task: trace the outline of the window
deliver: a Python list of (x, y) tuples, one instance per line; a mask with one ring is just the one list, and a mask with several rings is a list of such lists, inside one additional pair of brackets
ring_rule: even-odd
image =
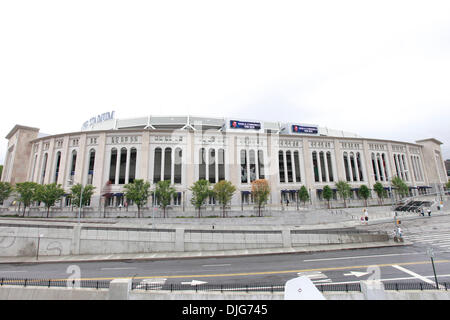
[(76, 166), (77, 153), (74, 149), (72, 152), (72, 158), (70, 167), (69, 176), (70, 184), (72, 185), (74, 182), (74, 178)]
[(247, 168), (247, 163), (246, 152), (245, 150), (241, 150), (240, 154), (241, 162), (241, 183), (248, 183)]
[(136, 169), (137, 153), (137, 149), (135, 148), (131, 148), (130, 153), (129, 173), (129, 177), (128, 181), (129, 183), (133, 183), (135, 179), (136, 173)]
[(319, 182), (319, 169), (318, 165), (317, 152), (315, 151), (313, 151), (312, 154), (313, 167), (314, 173), (315, 182)]
[(224, 180), (225, 180), (225, 156), (224, 149), (219, 149), (218, 152), (218, 169), (219, 181)]
[(43, 184), (44, 182), (45, 175), (46, 173), (47, 162), (48, 158), (48, 154), (46, 153), (44, 154), (43, 165), (42, 169), (41, 182), (39, 183)]
[(117, 150), (116, 148), (112, 148), (111, 151), (110, 162), (109, 181), (113, 184), (115, 184), (116, 172), (117, 156)]
[(282, 183), (286, 182), (285, 172), (284, 165), (284, 156), (283, 151), (280, 150), (279, 153), (279, 174), (280, 182)]
[(91, 149), (89, 153), (89, 160), (88, 169), (87, 184), (92, 184), (93, 182), (94, 167), (95, 161), (95, 150), (93, 149)]
[(125, 148), (121, 148), (120, 154), (119, 171), (119, 184), (125, 184), (126, 165), (127, 159), (127, 149)]
[(291, 151), (286, 151), (286, 158), (287, 170), (288, 182), (293, 182), (293, 173), (292, 162)]
[(154, 166), (153, 179), (153, 183), (157, 184), (156, 183), (161, 180), (161, 173), (162, 149), (158, 147), (158, 148), (155, 149), (154, 154)]
[(58, 151), (56, 157), (56, 166), (54, 178), (53, 182), (57, 183), (60, 168), (61, 154), (62, 153)]
[(181, 178), (182, 174), (181, 169), (182, 171), (182, 152), (181, 148), (177, 148), (175, 151), (174, 168), (174, 183), (176, 184), (180, 184), (181, 182)]
[(210, 149), (209, 152), (209, 162), (208, 166), (209, 176), (209, 181), (210, 183), (214, 183), (216, 182), (215, 169), (215, 149)]
[(265, 178), (264, 167), (264, 161), (263, 152), (262, 150), (258, 150), (258, 163), (259, 179), (263, 179)]
[(249, 153), (249, 160), (250, 178), (250, 182), (252, 182), (256, 180), (256, 165), (255, 152), (254, 150), (250, 150)]
[(328, 151), (326, 155), (327, 159), (328, 171), (329, 177), (329, 181), (332, 182), (334, 181), (334, 177), (333, 173), (332, 164), (331, 152)]
[(164, 180), (172, 181), (171, 180), (171, 168), (172, 160), (171, 158), (172, 154), (172, 150), (171, 148), (167, 148), (165, 149), (164, 160)]
[(199, 152), (199, 180), (207, 179), (206, 178), (206, 160), (205, 149), (203, 148), (201, 148)]

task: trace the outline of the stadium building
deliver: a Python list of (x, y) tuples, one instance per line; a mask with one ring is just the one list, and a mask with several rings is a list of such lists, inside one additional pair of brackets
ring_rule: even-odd
[[(395, 176), (402, 178), (409, 186), (411, 195), (440, 192), (447, 180), (447, 176), (441, 150), (441, 142), (433, 138), (416, 141), (415, 143), (365, 138), (355, 134), (302, 123), (284, 123), (242, 119), (233, 119), (184, 116), (153, 116), (124, 119), (116, 119), (113, 111), (88, 120), (80, 131), (50, 135), (40, 134), (38, 128), (16, 125), (6, 137), (8, 145), (2, 180), (13, 183), (32, 181), (42, 184), (59, 183), (68, 193), (73, 183), (92, 184), (96, 189), (90, 205), (94, 210), (106, 202), (107, 206), (120, 206), (124, 204), (123, 186), (137, 179), (149, 180), (152, 185), (161, 180), (169, 180), (178, 192), (173, 201), (173, 206), (184, 210), (191, 207), (189, 187), (197, 180), (204, 179), (214, 183), (224, 179), (231, 181), (236, 187), (237, 191), (232, 201), (232, 206), (241, 207), (252, 204), (251, 182), (257, 179), (268, 179), (271, 189), (269, 205), (274, 207), (296, 202), (298, 189), (304, 185), (310, 193), (312, 204), (322, 201), (322, 189), (327, 184), (334, 190), (334, 197), (338, 200), (334, 184), (340, 180), (347, 181), (353, 188), (355, 199), (357, 188), (363, 184), (371, 188), (378, 181), (389, 191), (391, 179)], [(61, 206), (71, 206), (68, 198), (61, 201)], [(101, 196), (107, 192), (114, 196), (108, 199)], [(213, 204), (216, 199), (209, 199), (209, 204)], [(107, 180), (112, 183), (107, 187)]]

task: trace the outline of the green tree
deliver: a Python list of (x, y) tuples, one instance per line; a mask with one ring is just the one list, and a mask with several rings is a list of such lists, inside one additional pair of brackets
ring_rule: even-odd
[(65, 192), (61, 185), (54, 183), (50, 184), (42, 185), (38, 185), (35, 191), (35, 195), (34, 199), (37, 201), (43, 202), (45, 205), (47, 209), (47, 219), (49, 216), (50, 207), (54, 206), (57, 200), (58, 200), (63, 196)]
[(0, 182), (0, 203), (3, 203), (11, 194), (13, 190), (13, 188), (11, 184), (7, 182)]
[(176, 195), (176, 189), (170, 186), (170, 181), (168, 180), (164, 180), (166, 181), (161, 181), (157, 182), (155, 189), (155, 193), (160, 205), (163, 209), (164, 219), (166, 216), (166, 209), (174, 195)]
[(252, 186), (251, 191), (254, 201), (257, 205), (258, 207), (258, 216), (261, 217), (261, 209), (263, 205), (267, 202), (270, 192), (269, 182), (265, 179), (259, 179), (252, 182)]
[(0, 180), (2, 176), (3, 166), (4, 165), (0, 165)]
[(371, 192), (369, 188), (365, 185), (361, 185), (359, 189), (358, 190), (358, 195), (365, 200), (365, 205), (367, 208), (367, 201), (370, 196), (371, 196)]
[(299, 189), (298, 196), (301, 202), (302, 200), (305, 206), (306, 205), (306, 201), (308, 201), (310, 197), (308, 191), (305, 186), (303, 186)]
[(217, 201), (222, 205), (223, 217), (225, 217), (225, 210), (226, 206), (231, 200), (236, 190), (236, 188), (230, 181), (222, 180), (215, 184), (213, 190)]
[(214, 195), (214, 191), (211, 188), (210, 182), (204, 179), (202, 179), (197, 181), (188, 189), (192, 192), (191, 203), (197, 210), (198, 208), (198, 217), (200, 218), (201, 211), (200, 211), (205, 202), (208, 197)]
[(136, 205), (138, 209), (138, 218), (140, 218), (141, 209), (148, 201), (150, 193), (149, 188), (150, 190), (150, 182), (147, 182), (142, 179), (135, 179), (133, 182), (125, 185), (124, 186), (125, 195), (127, 199), (133, 201)]
[(392, 185), (395, 189), (395, 193), (399, 196), (400, 199), (408, 195), (409, 193), (409, 189), (405, 182), (400, 178), (397, 176), (395, 176), (391, 181)]
[(378, 182), (374, 184), (373, 188), (376, 193), (377, 194), (379, 203), (383, 204), (383, 197), (384, 199), (387, 195), (387, 192), (384, 187), (380, 182)]
[(325, 185), (323, 189), (322, 195), (325, 200), (327, 200), (328, 204), (328, 209), (330, 209), (330, 201), (333, 197), (333, 192), (331, 188), (327, 185)]
[(450, 179), (446, 184), (446, 189), (449, 190), (450, 190)]
[(17, 183), (14, 189), (17, 195), (17, 196), (16, 200), (22, 202), (24, 207), (23, 210), (23, 218), (25, 215), (25, 211), (27, 206), (28, 208), (33, 200), (34, 201), (35, 194), (38, 184), (34, 182), (23, 182), (21, 183)]
[(71, 200), (72, 205), (77, 206), (75, 207), (81, 208), (89, 203), (92, 196), (94, 192), (95, 187), (91, 185), (82, 186), (81, 184), (76, 184), (71, 187)]
[(338, 181), (335, 185), (338, 193), (340, 197), (344, 200), (344, 206), (347, 207), (346, 199), (350, 197), (351, 193), (351, 188), (349, 184), (347, 182), (343, 181)]

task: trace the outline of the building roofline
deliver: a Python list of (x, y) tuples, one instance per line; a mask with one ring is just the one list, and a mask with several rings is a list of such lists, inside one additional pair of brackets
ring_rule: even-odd
[(10, 139), (18, 130), (22, 129), (26, 130), (37, 131), (37, 133), (40, 129), (38, 128), (26, 126), (20, 125), (15, 125), (11, 131), (9, 132), (5, 138), (8, 139)]
[(428, 139), (416, 140), (416, 143), (431, 141), (436, 143), (440, 145), (441, 145), (444, 143), (434, 138), (426, 138)]

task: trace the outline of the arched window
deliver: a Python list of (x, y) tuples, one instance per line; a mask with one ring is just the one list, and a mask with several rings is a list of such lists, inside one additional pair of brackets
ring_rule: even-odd
[(381, 181), (385, 181), (384, 172), (383, 168), (382, 167), (382, 163), (381, 159), (380, 154), (377, 154), (377, 159), (378, 171), (380, 175), (380, 179)]
[(116, 148), (112, 148), (111, 151), (110, 161), (109, 180), (112, 184), (115, 184), (116, 177), (116, 173), (117, 157), (118, 156)]
[(312, 158), (313, 166), (314, 176), (315, 182), (320, 182), (319, 171), (319, 167), (318, 162), (317, 153), (318, 152), (314, 151), (312, 153)]
[(363, 171), (362, 166), (361, 155), (358, 151), (358, 153), (356, 153), (356, 161), (358, 169), (358, 173), (359, 179), (360, 181), (364, 181)]
[(161, 180), (161, 175), (162, 149), (158, 147), (157, 147), (154, 152), (154, 164), (153, 179), (153, 183), (157, 184), (156, 183)]
[(284, 163), (284, 158), (283, 151), (280, 150), (279, 153), (279, 168), (280, 182), (282, 183), (286, 182), (285, 174)]
[(130, 151), (130, 155), (129, 172), (129, 177), (128, 181), (129, 183), (133, 183), (135, 179), (136, 175), (136, 171), (137, 153), (137, 149), (133, 147)]
[(89, 152), (89, 160), (88, 169), (87, 180), (87, 184), (92, 184), (93, 182), (94, 167), (95, 161), (95, 149), (91, 149)]
[(263, 179), (265, 178), (264, 167), (264, 159), (263, 152), (262, 150), (258, 150), (258, 163), (259, 179)]
[(293, 173), (292, 162), (291, 151), (286, 151), (286, 160), (287, 170), (288, 182), (293, 182)]
[(123, 147), (120, 151), (119, 173), (119, 184), (125, 184), (126, 167), (127, 157), (127, 149)]
[(295, 171), (296, 183), (301, 182), (300, 162), (299, 153), (298, 151), (294, 151), (293, 156), (294, 154), (294, 165)]
[(348, 182), (351, 181), (351, 176), (349, 170), (349, 160), (348, 155), (345, 151), (343, 155), (343, 156), (345, 172), (346, 176), (346, 179)]
[(240, 154), (241, 164), (241, 183), (248, 183), (247, 164), (247, 159), (246, 150), (241, 150)]
[(199, 151), (199, 180), (207, 179), (206, 178), (206, 152), (204, 148), (201, 148)]
[(379, 178), (377, 172), (377, 168), (375, 160), (375, 155), (373, 152), (371, 155), (372, 164), (373, 174), (376, 182), (377, 180), (378, 182)]
[(69, 179), (71, 186), (74, 182), (74, 178), (76, 167), (77, 152), (78, 151), (74, 150), (72, 152), (70, 168), (69, 173)]
[(180, 184), (182, 180), (182, 150), (181, 148), (177, 148), (175, 149), (174, 162), (174, 183), (176, 184)]
[(60, 169), (61, 156), (61, 152), (59, 150), (56, 155), (56, 162), (55, 173), (53, 181), (55, 183), (57, 182)]
[(225, 156), (224, 149), (219, 149), (218, 152), (218, 169), (219, 181), (224, 180), (225, 180)]
[(171, 180), (171, 176), (172, 154), (172, 150), (171, 148), (167, 148), (165, 149), (164, 160), (164, 180), (172, 181)]
[(210, 149), (209, 152), (209, 161), (208, 165), (209, 177), (209, 181), (210, 183), (214, 183), (216, 182), (215, 165), (215, 149)]
[(326, 182), (327, 181), (326, 174), (325, 162), (324, 153), (322, 150), (319, 154), (320, 168), (321, 172), (321, 176), (322, 182)]
[(332, 164), (331, 152), (329, 150), (326, 154), (327, 159), (328, 171), (329, 177), (329, 181), (332, 182), (334, 181), (334, 177), (333, 173)]
[(42, 172), (41, 179), (40, 183), (43, 184), (44, 182), (44, 180), (46, 172), (47, 162), (48, 158), (48, 154), (46, 152), (44, 155), (43, 161)]
[(351, 167), (350, 181), (357, 181), (356, 170), (355, 159), (354, 154), (352, 151), (349, 156), (350, 160), (350, 169)]
[(256, 163), (255, 152), (254, 150), (250, 150), (249, 153), (249, 160), (250, 178), (250, 182), (252, 182), (256, 180)]

